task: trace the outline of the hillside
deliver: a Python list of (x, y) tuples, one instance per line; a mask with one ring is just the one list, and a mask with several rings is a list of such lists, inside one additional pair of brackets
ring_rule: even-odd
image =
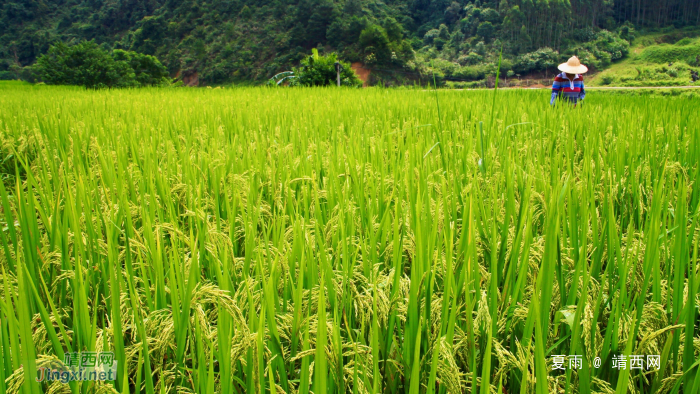
[(4, 0), (0, 8), (0, 79), (32, 78), (31, 65), (57, 41), (73, 44), (85, 40), (93, 40), (107, 49), (124, 49), (157, 56), (172, 75), (190, 84), (258, 83), (295, 65), (314, 48), (327, 52), (336, 51), (344, 61), (363, 63), (372, 72), (373, 83), (413, 83), (436, 72), (439, 81), (482, 83), (487, 75), (492, 75), (502, 47), (504, 60), (504, 75), (515, 78), (528, 74), (552, 71), (555, 64), (576, 53), (595, 70), (601, 70), (625, 57), (636, 31), (671, 26), (677, 30), (700, 25), (700, 2), (679, 0), (638, 0), (555, 0), (543, 1), (519, 0), (108, 0)]
[(676, 86), (699, 85), (700, 81), (700, 29), (695, 30), (659, 32), (642, 36), (634, 41), (628, 56), (620, 62), (613, 64), (603, 71), (593, 76), (589, 81), (589, 86)]

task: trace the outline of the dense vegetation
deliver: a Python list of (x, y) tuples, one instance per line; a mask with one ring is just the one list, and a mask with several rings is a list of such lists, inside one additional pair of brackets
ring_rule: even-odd
[[(339, 61), (335, 52), (325, 56), (319, 54), (315, 47), (312, 51), (312, 55), (301, 60), (301, 66), (294, 69), (293, 75), (288, 76), (276, 81), (270, 80), (277, 85), (288, 80), (291, 86), (326, 86), (335, 85), (339, 82), (341, 86), (359, 87), (363, 84), (348, 63)], [(338, 82), (338, 73), (341, 79)], [(289, 73), (284, 71), (283, 75)]]
[(93, 39), (107, 49), (122, 49), (157, 56), (173, 76), (187, 77), (196, 73), (200, 81), (209, 84), (253, 80), (263, 81), (280, 71), (285, 71), (298, 64), (315, 46), (327, 52), (337, 51), (343, 61), (360, 61), (375, 70), (374, 76), (390, 81), (415, 80), (429, 73), (431, 65), (448, 78), (460, 80), (478, 80), (491, 73), (502, 45), (505, 53), (504, 73), (514, 75), (546, 70), (575, 51), (594, 68), (603, 67), (623, 57), (636, 28), (671, 26), (679, 28), (700, 23), (700, 2), (684, 0), (556, 0), (544, 1), (522, 0), (206, 0), (119, 0), (100, 2), (88, 0), (5, 0), (0, 9), (0, 78), (17, 78), (25, 66), (30, 65), (56, 41), (71, 43)]
[[(68, 87), (24, 86), (0, 84), (0, 149), (0, 392), (20, 393), (270, 393), (363, 393), (696, 393), (700, 390), (698, 318), (698, 259), (700, 207), (700, 117), (696, 98), (594, 94), (577, 108), (549, 109), (549, 94), (531, 91), (439, 93), (405, 89), (200, 89), (88, 90)], [(39, 359), (39, 368), (75, 350), (114, 351), (120, 367), (116, 384), (37, 385), (33, 360)], [(660, 355), (657, 367), (617, 369), (614, 361), (622, 355)], [(556, 370), (553, 355), (581, 355), (581, 369)]]
[(35, 76), (48, 84), (85, 86), (89, 88), (118, 87), (133, 87), (154, 86), (168, 84), (169, 80), (166, 68), (153, 56), (118, 49), (111, 52), (105, 51), (92, 41), (85, 41), (73, 46), (68, 46), (60, 42), (50, 47), (47, 53), (40, 56), (32, 70)]
[(643, 86), (683, 86), (700, 84), (700, 35), (697, 30), (685, 37), (678, 31), (662, 34), (651, 34), (642, 36), (636, 39), (628, 57), (597, 75), (591, 81), (590, 85)]

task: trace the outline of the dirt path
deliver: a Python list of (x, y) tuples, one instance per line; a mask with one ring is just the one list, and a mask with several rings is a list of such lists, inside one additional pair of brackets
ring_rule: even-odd
[(363, 63), (359, 62), (355, 62), (351, 64), (352, 68), (358, 76), (363, 83), (363, 87), (367, 87), (368, 86), (368, 82), (370, 75), (370, 70), (364, 67)]

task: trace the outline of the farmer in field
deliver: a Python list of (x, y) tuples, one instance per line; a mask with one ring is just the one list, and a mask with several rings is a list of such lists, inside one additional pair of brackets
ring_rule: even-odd
[(554, 105), (558, 96), (575, 105), (581, 100), (585, 98), (584, 84), (582, 75), (589, 70), (586, 66), (581, 64), (579, 59), (574, 55), (565, 63), (560, 64), (558, 67), (563, 73), (557, 75), (553, 83), (552, 90), (552, 94), (550, 104)]

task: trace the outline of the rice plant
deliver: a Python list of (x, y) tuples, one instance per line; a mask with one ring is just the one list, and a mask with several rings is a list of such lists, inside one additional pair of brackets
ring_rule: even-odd
[[(417, 90), (349, 89), (162, 89), (89, 91), (75, 88), (0, 84), (0, 280), (0, 393), (354, 393), (700, 393), (698, 315), (698, 256), (700, 192), (700, 115), (697, 100), (683, 97), (633, 96), (591, 93), (583, 106), (550, 108), (543, 92), (439, 92), (439, 114), (434, 92)], [(113, 381), (36, 382), (39, 369), (71, 352), (113, 351), (119, 366)], [(621, 357), (659, 355), (655, 368), (620, 368)], [(554, 356), (567, 356), (564, 369)], [(568, 368), (573, 355), (579, 367)]]

